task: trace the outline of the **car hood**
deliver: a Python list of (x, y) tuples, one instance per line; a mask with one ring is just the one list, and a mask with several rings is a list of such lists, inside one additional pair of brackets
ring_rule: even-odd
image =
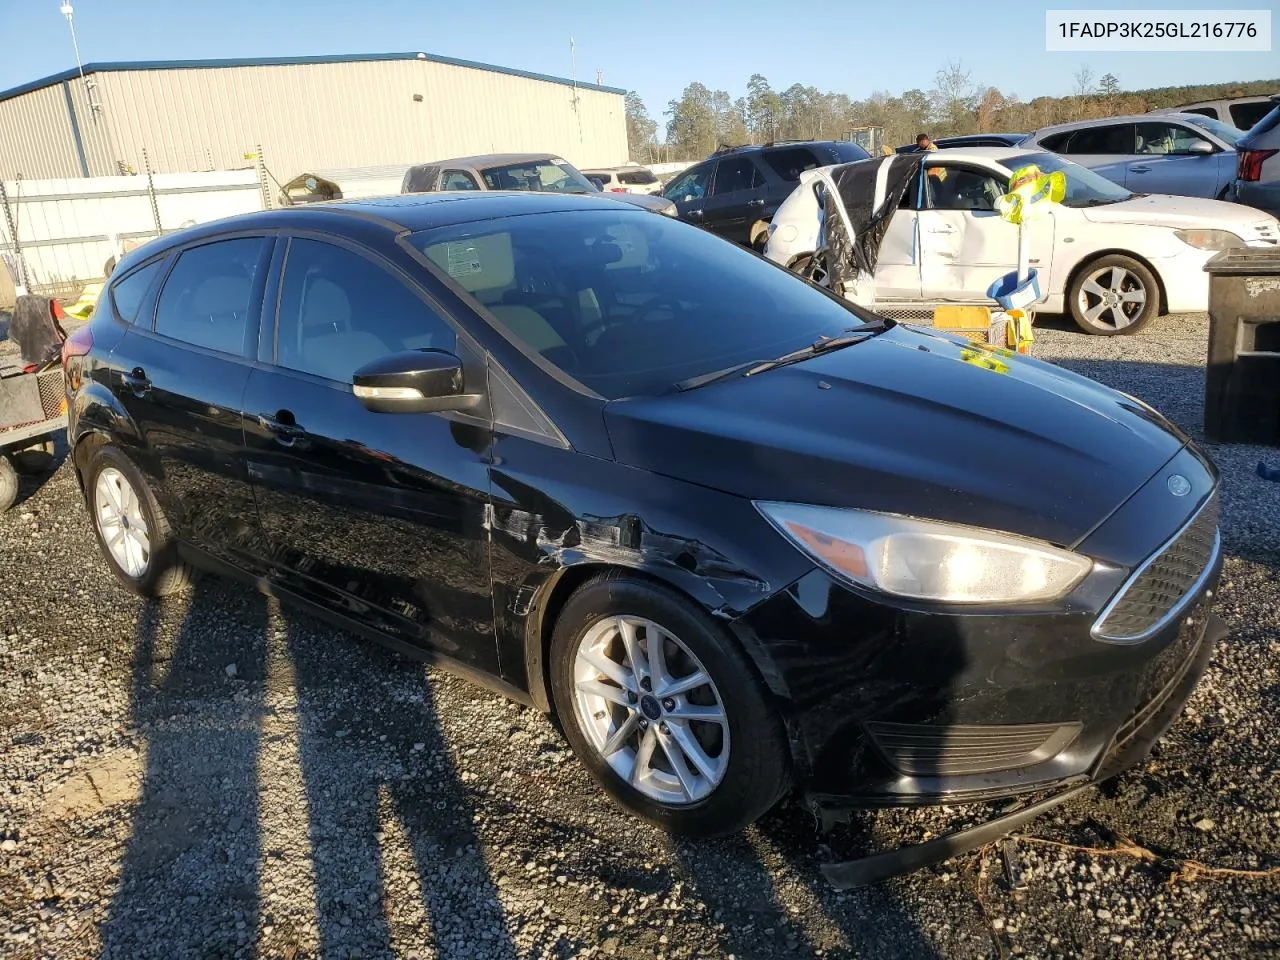
[(844, 506), (933, 518), (1003, 530), (1063, 545), (1076, 545), (1184, 446), (1186, 437), (1143, 403), (1054, 366), (1001, 351), (977, 349), (951, 338), (898, 326), (858, 344), (750, 377), (734, 377), (683, 393), (611, 402), (604, 411), (616, 458), (627, 464), (752, 499)]
[(670, 199), (654, 194), (620, 193), (609, 192), (604, 195), (612, 199), (638, 206), (654, 212), (663, 213), (674, 216), (677, 210), (675, 205)]
[(1273, 219), (1257, 211), (1232, 203), (1201, 198), (1152, 194), (1101, 206), (1079, 208), (1087, 220), (1101, 223), (1153, 225), (1181, 229), (1207, 228), (1226, 229), (1238, 228)]

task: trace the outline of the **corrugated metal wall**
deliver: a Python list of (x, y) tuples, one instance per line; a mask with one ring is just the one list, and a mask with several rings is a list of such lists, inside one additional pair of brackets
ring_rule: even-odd
[(62, 82), (0, 103), (0, 178), (59, 178), (83, 176), (67, 105), (67, 97)]
[[(269, 169), (281, 182), (312, 169), (426, 161), (477, 153), (517, 151), (551, 151), (582, 167), (618, 164), (627, 160), (624, 106), (621, 95), (585, 86), (576, 89), (564, 84), (422, 59), (109, 71), (93, 73), (103, 111), (96, 123), (90, 120), (88, 107), (75, 97), (90, 174), (116, 173), (116, 160), (142, 171), (144, 147), (156, 172), (177, 172), (244, 167), (245, 155), (261, 144)], [(0, 174), (49, 177), (81, 174), (61, 83), (0, 103)]]

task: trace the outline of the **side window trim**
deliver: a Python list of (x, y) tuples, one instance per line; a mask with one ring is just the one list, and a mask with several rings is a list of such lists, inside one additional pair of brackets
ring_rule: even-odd
[[(244, 347), (244, 341), (238, 354), (229, 353), (169, 336), (156, 330), (156, 322), (161, 295), (182, 255), (198, 248), (226, 241), (241, 239), (259, 239), (265, 243), (260, 266), (271, 262), (269, 251), (276, 241), (276, 231), (248, 230), (210, 236), (170, 250), (167, 255), (169, 259), (162, 278), (149, 298), (149, 326), (134, 325), (146, 330), (152, 336), (186, 349), (217, 356), (252, 362), (254, 358)], [(264, 301), (264, 294), (268, 271), (263, 269), (250, 292), (249, 313), (246, 322), (245, 342), (260, 337)]]
[(263, 297), (263, 303), (258, 335), (256, 359), (259, 363), (273, 364), (278, 335), (280, 299), (283, 291), (283, 270), (291, 238), (287, 236), (281, 235), (274, 238), (274, 245), (267, 274)]

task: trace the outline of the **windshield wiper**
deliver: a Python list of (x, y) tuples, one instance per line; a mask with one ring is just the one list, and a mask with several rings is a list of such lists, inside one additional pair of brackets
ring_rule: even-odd
[(710, 372), (680, 381), (674, 384), (675, 390), (682, 392), (700, 387), (721, 379), (727, 378), (738, 372), (756, 365), (759, 361), (747, 361), (723, 369)]
[(773, 359), (757, 363), (745, 372), (744, 376), (752, 376), (780, 366), (802, 361), (823, 353), (830, 352), (863, 341), (870, 335), (884, 331), (893, 322), (886, 320), (877, 320), (852, 328), (837, 336), (832, 337), (824, 336), (808, 346)]
[(807, 359), (818, 354), (838, 349), (862, 341), (870, 335), (884, 331), (894, 323), (889, 320), (877, 320), (849, 329), (837, 336), (824, 336), (805, 347), (771, 360), (744, 362), (674, 383), (674, 389), (681, 392), (694, 389), (731, 376), (742, 371), (744, 376), (750, 376), (775, 367)]

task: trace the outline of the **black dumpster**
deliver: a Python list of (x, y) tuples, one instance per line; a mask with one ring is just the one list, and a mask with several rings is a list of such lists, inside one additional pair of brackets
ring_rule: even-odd
[(1221, 252), (1204, 267), (1210, 275), (1210, 323), (1204, 425), (1207, 440), (1280, 445), (1280, 249), (1238, 249)]

